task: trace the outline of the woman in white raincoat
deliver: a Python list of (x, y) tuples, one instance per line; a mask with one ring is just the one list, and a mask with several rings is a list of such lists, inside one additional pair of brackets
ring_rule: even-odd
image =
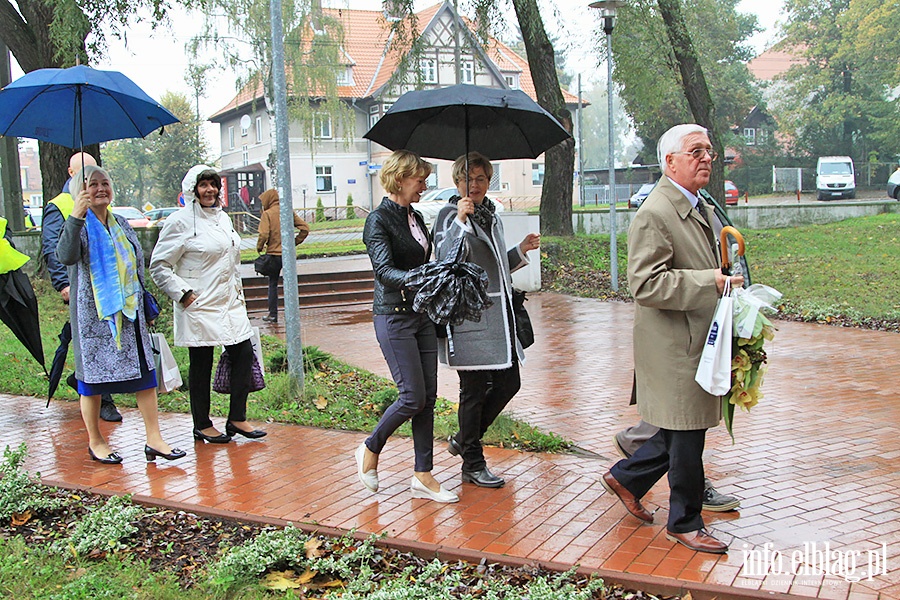
[[(251, 342), (252, 330), (248, 316), (238, 267), (240, 263), (240, 238), (234, 230), (230, 218), (222, 209), (220, 199), (222, 185), (220, 176), (214, 169), (205, 165), (196, 165), (189, 170), (182, 182), (184, 198), (194, 200), (165, 220), (151, 258), (150, 273), (155, 282), (174, 302), (174, 345), (189, 347), (189, 392), (195, 440), (227, 444), (236, 433), (251, 438), (263, 437), (265, 432), (253, 428), (246, 420), (246, 404), (250, 386), (254, 353)], [(232, 362), (230, 405), (224, 434), (215, 428), (210, 418), (210, 388), (215, 346), (224, 346)]]

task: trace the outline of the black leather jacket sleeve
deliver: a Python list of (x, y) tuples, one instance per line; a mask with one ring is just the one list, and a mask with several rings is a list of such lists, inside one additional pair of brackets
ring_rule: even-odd
[[(429, 247), (427, 251), (412, 237), (409, 228), (407, 209), (386, 198), (367, 218), (363, 234), (363, 239), (372, 263), (375, 279), (375, 295), (372, 309), (375, 314), (411, 313), (413, 294), (407, 294), (403, 284), (408, 271), (425, 263), (430, 253), (431, 245), (429, 239)], [(416, 217), (423, 231), (428, 232), (421, 217), (417, 212)]]

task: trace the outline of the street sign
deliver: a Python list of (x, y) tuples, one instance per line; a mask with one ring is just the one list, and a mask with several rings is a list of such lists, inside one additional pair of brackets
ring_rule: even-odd
[(347, 183), (353, 185), (351, 184), (356, 184), (356, 179), (348, 179)]
[(362, 161), (359, 161), (359, 166), (366, 166), (368, 163), (368, 161), (364, 161), (366, 160)]
[(152, 203), (148, 202), (146, 202), (143, 206), (143, 212), (147, 212), (154, 209), (155, 207)]

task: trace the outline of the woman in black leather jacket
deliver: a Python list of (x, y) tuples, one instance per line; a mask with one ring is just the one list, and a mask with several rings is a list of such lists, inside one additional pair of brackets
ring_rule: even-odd
[(368, 490), (378, 491), (378, 457), (388, 439), (400, 425), (411, 419), (415, 453), (415, 468), (411, 483), (412, 497), (430, 499), (442, 503), (458, 502), (458, 496), (440, 485), (432, 475), (434, 407), (437, 393), (437, 342), (434, 325), (426, 315), (414, 312), (412, 308), (414, 293), (404, 288), (403, 282), (408, 271), (428, 262), (432, 249), (430, 237), (421, 215), (411, 208), (426, 188), (425, 180), (431, 172), (431, 166), (413, 153), (401, 150), (393, 152), (385, 162), (378, 178), (388, 195), (366, 220), (363, 237), (375, 273), (375, 291), (373, 307), (376, 336), (399, 392), (399, 398), (386, 410), (372, 434), (357, 449), (355, 454), (359, 479)]

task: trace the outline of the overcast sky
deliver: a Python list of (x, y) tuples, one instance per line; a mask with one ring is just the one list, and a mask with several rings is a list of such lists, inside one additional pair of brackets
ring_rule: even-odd
[[(184, 49), (189, 39), (198, 33), (202, 17), (177, 8), (172, 14), (171, 28), (160, 27), (154, 33), (147, 24), (139, 24), (129, 31), (127, 43), (110, 39), (107, 59), (91, 66), (103, 69), (120, 71), (132, 79), (153, 98), (158, 99), (167, 91), (182, 92), (194, 102), (194, 94), (183, 77), (190, 59)], [(597, 59), (592, 53), (596, 44), (587, 36), (581, 35), (589, 22), (592, 32), (596, 11), (587, 7), (589, 0), (541, 0), (542, 11), (547, 28), (557, 31), (561, 40), (585, 40), (584, 44), (572, 43), (568, 64), (571, 69), (605, 76), (605, 69), (596, 69)], [(765, 31), (752, 40), (754, 46), (761, 52), (772, 40), (775, 25), (780, 16), (783, 0), (742, 0), (738, 6), (739, 11), (755, 13)], [(201, 116), (206, 117), (226, 105), (235, 95), (234, 75), (219, 72), (213, 74), (206, 96), (200, 99)], [(360, 9), (378, 10), (381, 6), (380, 0), (326, 0), (322, 4)], [(218, 153), (218, 126), (207, 127), (207, 136)], [(417, 0), (417, 9), (429, 6), (440, 0)], [(560, 11), (557, 15), (545, 9), (555, 5)], [(14, 66), (13, 79), (21, 75)]]

